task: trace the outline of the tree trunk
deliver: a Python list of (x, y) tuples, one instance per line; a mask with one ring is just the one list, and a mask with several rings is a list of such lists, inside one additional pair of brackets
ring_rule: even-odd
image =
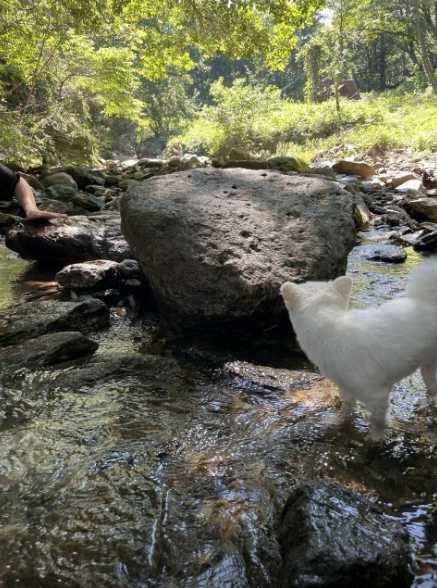
[(412, 0), (413, 17), (419, 51), (424, 71), (429, 84), (432, 86), (433, 93), (437, 93), (437, 76), (434, 70), (430, 57), (426, 41), (425, 30), (425, 25), (419, 8), (419, 4), (418, 0)]

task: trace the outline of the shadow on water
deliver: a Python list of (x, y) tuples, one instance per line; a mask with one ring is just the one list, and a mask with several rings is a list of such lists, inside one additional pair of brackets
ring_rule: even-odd
[[(275, 533), (276, 519), (295, 484), (301, 480), (328, 477), (374, 498), (388, 515), (400, 519), (409, 533), (414, 551), (415, 587), (429, 588), (437, 584), (436, 503), (437, 458), (431, 432), (436, 418), (427, 409), (422, 383), (417, 375), (399, 384), (393, 396), (391, 433), (384, 446), (373, 447), (366, 441), (366, 416), (357, 408), (354, 431), (348, 437), (338, 426), (339, 397), (335, 387), (299, 361), (283, 369), (221, 357), (215, 362), (204, 361), (205, 354), (164, 352), (158, 355), (143, 353), (154, 324), (133, 325), (126, 317), (113, 314), (111, 328), (95, 336), (101, 344), (95, 357), (48, 370), (19, 370), (2, 374), (0, 422), (0, 586), (23, 586), (27, 588), (78, 587), (235, 587), (279, 585), (280, 554)], [(373, 305), (402, 291), (409, 268), (418, 261), (411, 253), (405, 265), (392, 266), (364, 261), (355, 250), (350, 257), (349, 273), (356, 278), (355, 303)], [(0, 270), (3, 274), (1, 307), (11, 304), (21, 290), (20, 276), (28, 265), (11, 257), (0, 247)]]

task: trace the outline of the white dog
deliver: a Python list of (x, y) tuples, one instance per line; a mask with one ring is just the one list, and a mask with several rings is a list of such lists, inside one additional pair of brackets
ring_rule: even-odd
[(388, 399), (392, 386), (397, 382), (420, 368), (423, 379), (430, 393), (437, 395), (437, 260), (431, 258), (413, 270), (410, 275), (405, 297), (384, 303), (377, 308), (348, 309), (353, 280), (345, 276), (330, 282), (308, 282), (300, 285), (288, 282), (282, 285), (281, 290), (298, 342), (311, 361), (317, 365), (322, 373), (339, 386), (347, 412), (353, 400), (358, 400), (364, 403), (371, 413), (372, 434), (376, 437), (383, 435)]

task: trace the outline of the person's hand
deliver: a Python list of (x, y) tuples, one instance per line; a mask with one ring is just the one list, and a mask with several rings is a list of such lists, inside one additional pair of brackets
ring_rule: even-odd
[(62, 221), (66, 220), (68, 215), (64, 214), (46, 211), (40, 210), (32, 210), (27, 213), (24, 220), (30, 222), (34, 222), (41, 223), (48, 222), (52, 224), (57, 224)]

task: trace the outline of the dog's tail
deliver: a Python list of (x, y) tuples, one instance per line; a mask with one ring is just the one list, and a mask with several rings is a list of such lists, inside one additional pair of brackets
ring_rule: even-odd
[(411, 298), (417, 299), (429, 303), (437, 305), (437, 257), (431, 257), (415, 268), (410, 274), (407, 287), (407, 295)]

